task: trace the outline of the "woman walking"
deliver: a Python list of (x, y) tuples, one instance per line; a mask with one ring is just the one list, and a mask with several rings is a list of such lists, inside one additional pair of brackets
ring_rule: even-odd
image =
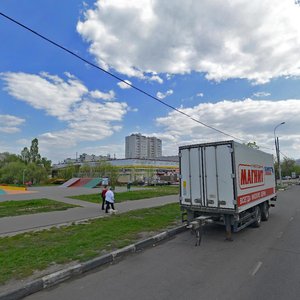
[(105, 195), (106, 207), (105, 213), (109, 213), (110, 206), (112, 212), (116, 212), (115, 208), (114, 207), (114, 203), (115, 199), (114, 198), (114, 194), (112, 190), (110, 189), (112, 188), (108, 188), (108, 189)]

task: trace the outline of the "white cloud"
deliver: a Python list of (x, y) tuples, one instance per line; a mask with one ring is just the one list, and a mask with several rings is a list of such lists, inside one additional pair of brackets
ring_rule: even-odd
[(160, 92), (157, 92), (156, 96), (158, 99), (162, 99), (166, 98), (166, 97), (171, 95), (173, 94), (173, 90), (169, 90), (164, 93)]
[(98, 90), (94, 90), (96, 91), (91, 91), (90, 94), (93, 98), (98, 99), (100, 99), (110, 101), (115, 99), (115, 92), (112, 90), (111, 90), (107, 93), (102, 92)]
[(8, 92), (11, 96), (28, 104), (36, 109), (41, 109), (47, 112), (48, 115), (57, 117), (61, 120), (65, 120), (69, 118), (70, 110), (71, 106), (81, 101), (83, 96), (88, 93), (88, 89), (77, 79), (69, 78), (65, 81), (57, 76), (50, 75), (44, 72), (39, 75), (23, 73), (16, 73), (9, 72), (5, 73), (0, 73), (0, 78), (2, 78), (5, 84), (4, 90)]
[(0, 115), (0, 132), (12, 134), (10, 133), (16, 133), (20, 131), (20, 127), (25, 121), (25, 119), (10, 115)]
[[(123, 81), (117, 83), (118, 86), (122, 89), (127, 89), (131, 88), (132, 82), (128, 80), (123, 80), (126, 82), (121, 82)], [(129, 84), (124, 83), (127, 82)]]
[[(21, 73), (1, 73), (0, 75), (4, 82), (4, 88), (9, 94), (17, 99), (26, 103), (35, 108), (43, 111), (52, 116), (64, 121), (66, 125), (65, 129), (57, 131), (51, 131), (43, 133), (38, 136), (41, 150), (44, 156), (52, 158), (54, 154), (56, 158), (63, 149), (68, 149), (73, 148), (81, 142), (94, 142), (99, 141), (114, 134), (123, 127), (120, 123), (127, 112), (128, 107), (126, 103), (113, 101), (99, 102), (94, 101), (90, 96), (107, 100), (112, 100), (115, 92), (111, 91), (107, 94), (96, 91), (91, 92), (77, 79), (69, 74), (66, 81), (59, 77), (43, 73), (36, 75)], [(24, 120), (10, 117), (11, 127), (21, 124)]]
[(275, 77), (282, 76), (300, 76), (300, 63), (298, 56), (300, 41), (300, 8), (294, 5), (294, 1), (270, 0), (235, 1), (225, 0), (206, 0), (198, 1), (188, 0), (183, 3), (179, 0), (173, 0), (171, 6), (168, 0), (134, 0), (127, 2), (116, 0), (98, 0), (92, 9), (87, 9), (82, 20), (77, 23), (77, 31), (90, 45), (89, 51), (96, 59), (99, 65), (106, 69), (112, 68), (123, 74), (145, 78), (145, 74), (185, 74), (193, 71), (206, 73), (206, 77), (217, 81), (233, 78), (245, 78), (257, 83), (264, 83)]
[(154, 75), (150, 77), (149, 80), (151, 81), (155, 81), (161, 84), (163, 83), (163, 79), (157, 75)]
[(271, 95), (270, 93), (266, 92), (256, 92), (258, 93), (254, 93), (253, 96), (256, 97), (267, 97)]
[[(181, 111), (206, 124), (214, 127), (246, 142), (251, 141), (256, 141), (263, 151), (269, 152), (273, 153), (274, 143), (274, 127), (281, 122), (286, 121), (285, 125), (280, 127), (276, 132), (280, 137), (281, 150), (288, 156), (296, 158), (300, 158), (300, 134), (298, 130), (300, 126), (300, 100), (296, 99), (276, 101), (256, 100), (247, 99), (239, 101), (224, 101), (216, 103), (202, 103), (194, 107), (186, 108), (180, 108)], [(157, 118), (156, 123), (164, 130), (156, 135), (163, 137), (164, 143), (163, 142), (164, 153), (175, 154), (179, 145), (207, 142), (221, 140), (229, 140), (233, 137), (223, 135), (199, 124), (178, 113), (173, 111), (165, 117)]]
[(203, 97), (205, 95), (201, 92), (200, 92), (195, 95), (198, 97)]

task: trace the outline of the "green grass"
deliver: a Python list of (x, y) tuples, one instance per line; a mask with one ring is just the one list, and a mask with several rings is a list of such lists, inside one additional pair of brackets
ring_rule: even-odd
[[(134, 190), (127, 192), (118, 192), (120, 193), (115, 192), (115, 202), (117, 203), (127, 201), (144, 199), (164, 196), (171, 195), (178, 195), (179, 193), (179, 187), (177, 186), (161, 186), (159, 187), (151, 188), (147, 188), (138, 190)], [(97, 203), (102, 202), (100, 192), (96, 194), (82, 195), (81, 195), (69, 197), (70, 198), (77, 199), (94, 203)]]
[(0, 202), (0, 217), (16, 216), (20, 215), (31, 214), (46, 212), (66, 210), (70, 208), (76, 207), (78, 206), (43, 198), (42, 199), (26, 200), (12, 201), (8, 201)]
[(62, 264), (74, 261), (85, 261), (117, 248), (121, 248), (139, 239), (139, 233), (150, 232), (156, 232), (175, 225), (180, 219), (180, 210), (178, 204), (169, 204), (160, 207), (138, 210), (105, 218), (94, 220), (87, 224), (75, 225), (36, 232), (27, 233), (11, 237), (6, 237), (0, 238), (0, 264), (1, 268), (0, 277), (0, 284), (3, 284), (9, 280), (14, 279), (21, 279), (29, 276), (33, 274), (35, 270), (42, 270), (54, 264)]

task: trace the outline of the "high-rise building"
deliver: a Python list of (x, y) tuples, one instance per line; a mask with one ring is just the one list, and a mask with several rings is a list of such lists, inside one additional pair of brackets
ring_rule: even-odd
[(144, 136), (139, 133), (137, 134), (131, 134), (130, 136), (126, 136), (125, 141), (125, 158), (141, 158), (139, 159), (148, 158), (154, 158), (160, 156), (162, 156), (162, 144), (161, 140), (155, 137), (148, 137)]
[(162, 156), (162, 141), (159, 139), (155, 137), (148, 137), (148, 158), (155, 158), (161, 156)]

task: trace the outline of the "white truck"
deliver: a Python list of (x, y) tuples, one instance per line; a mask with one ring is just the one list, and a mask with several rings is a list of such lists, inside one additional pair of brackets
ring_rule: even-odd
[(199, 228), (208, 220), (214, 222), (225, 225), (226, 229), (226, 239), (232, 240), (231, 231), (236, 232), (251, 224), (255, 227), (259, 227), (262, 220), (267, 221), (269, 217), (269, 207), (275, 205), (271, 202), (276, 200), (275, 178), (274, 169), (273, 156), (234, 141), (226, 141), (222, 142), (217, 142), (183, 146), (179, 147), (180, 171), (180, 204), (183, 211), (189, 224), (197, 221), (201, 222)]

